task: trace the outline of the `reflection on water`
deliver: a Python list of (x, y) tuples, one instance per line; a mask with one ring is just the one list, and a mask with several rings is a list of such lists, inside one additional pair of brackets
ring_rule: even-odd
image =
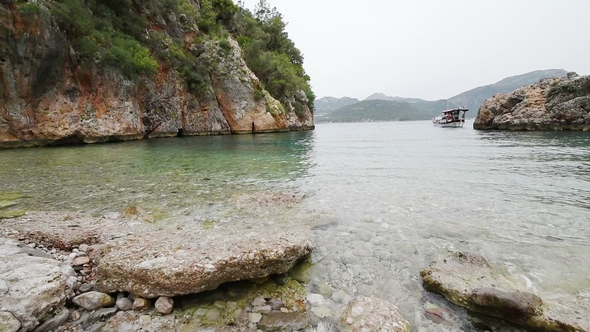
[(85, 211), (97, 214), (109, 211), (122, 211), (127, 205), (137, 205), (164, 218), (170, 217), (189, 222), (199, 218), (259, 218), (229, 205), (227, 199), (238, 193), (269, 190), (278, 192), (297, 191), (306, 194), (304, 202), (296, 207), (264, 214), (264, 218), (282, 219), (284, 223), (309, 224), (317, 236), (318, 248), (313, 257), (315, 264), (310, 289), (330, 298), (329, 288), (351, 294), (375, 295), (396, 303), (414, 326), (429, 331), (443, 331), (453, 327), (434, 323), (424, 314), (424, 306), (441, 300), (423, 290), (418, 272), (449, 249), (466, 250), (481, 254), (515, 281), (546, 298), (577, 301), (574, 306), (585, 316), (589, 316), (590, 265), (587, 260), (590, 242), (590, 133), (567, 132), (541, 133), (476, 132), (469, 122), (465, 128), (449, 129), (433, 127), (428, 121), (394, 123), (320, 124), (314, 132), (162, 139), (103, 145), (0, 151), (0, 191), (17, 191), (31, 197), (24, 202), (26, 209), (60, 209)]

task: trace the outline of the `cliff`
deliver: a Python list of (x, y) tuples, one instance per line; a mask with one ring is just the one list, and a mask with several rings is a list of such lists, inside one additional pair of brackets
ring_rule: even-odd
[(579, 76), (573, 72), (564, 77), (542, 79), (538, 83), (521, 88), (507, 94), (497, 94), (484, 102), (477, 115), (474, 125), (474, 129), (489, 130), (577, 130), (590, 131), (590, 76)]
[[(247, 65), (242, 46), (235, 40), (247, 40), (248, 35), (236, 29), (232, 34), (222, 23), (223, 14), (234, 15), (226, 20), (226, 25), (239, 23), (260, 24), (249, 12), (228, 2), (222, 7), (212, 7), (210, 2), (189, 0), (144, 2), (140, 1), (103, 2), (75, 0), (31, 2), (0, 0), (0, 147), (9, 147), (88, 143), (171, 136), (283, 131), (313, 129), (313, 95), (307, 87), (308, 78), (301, 69), (297, 74), (306, 78), (290, 89), (274, 89), (274, 96), (263, 87), (272, 85), (270, 77), (263, 82)], [(206, 21), (205, 4), (212, 9), (215, 24)], [(301, 68), (299, 63), (286, 63), (297, 68)], [(252, 63), (258, 59), (249, 54)]]

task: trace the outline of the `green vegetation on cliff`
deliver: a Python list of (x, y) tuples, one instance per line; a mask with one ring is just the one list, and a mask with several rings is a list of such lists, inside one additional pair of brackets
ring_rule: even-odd
[(133, 80), (156, 75), (160, 70), (175, 69), (183, 77), (190, 92), (198, 95), (207, 94), (208, 68), (200, 57), (203, 43), (210, 41), (217, 42), (221, 50), (228, 53), (232, 50), (227, 38), (235, 38), (242, 48), (247, 66), (259, 77), (262, 87), (278, 100), (295, 95), (300, 90), (304, 92), (309, 100), (309, 106), (313, 106), (314, 95), (309, 84), (309, 78), (303, 68), (303, 57), (285, 31), (286, 24), (282, 16), (264, 0), (259, 1), (254, 12), (237, 5), (229, 0), (41, 0), (35, 3), (18, 0), (11, 4), (21, 15), (40, 15), (45, 21), (54, 20), (65, 34), (72, 49), (75, 53), (75, 61), (84, 68), (98, 70), (108, 67), (119, 69), (124, 75)]

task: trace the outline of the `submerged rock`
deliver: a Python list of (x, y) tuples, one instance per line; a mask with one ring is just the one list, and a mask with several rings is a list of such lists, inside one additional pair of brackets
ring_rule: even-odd
[(272, 312), (266, 315), (258, 322), (257, 327), (264, 331), (299, 331), (304, 329), (310, 326), (311, 322), (309, 315), (306, 311), (300, 311), (296, 312), (285, 313), (281, 312)]
[(586, 131), (590, 130), (590, 76), (579, 76), (574, 73), (570, 73), (565, 77), (559, 77), (542, 79), (536, 84), (524, 87), (507, 94), (498, 94), (486, 100), (480, 108), (474, 123), (474, 128), (485, 130), (495, 129), (504, 130), (581, 130)]
[(384, 332), (391, 331), (399, 331), (410, 332), (410, 323), (403, 318), (394, 304), (378, 298), (372, 297), (359, 296), (350, 301), (340, 319), (343, 327), (343, 331), (357, 332), (366, 331), (380, 331)]
[(523, 290), (492, 268), (488, 262), (481, 256), (475, 254), (463, 252), (451, 252), (448, 256), (433, 263), (421, 272), (425, 289), (440, 294), (452, 302), (471, 311), (485, 314), (493, 317), (500, 318), (533, 330), (552, 331), (590, 331), (590, 322), (587, 317), (576, 313), (573, 309), (568, 309), (557, 303), (544, 301), (536, 295)]

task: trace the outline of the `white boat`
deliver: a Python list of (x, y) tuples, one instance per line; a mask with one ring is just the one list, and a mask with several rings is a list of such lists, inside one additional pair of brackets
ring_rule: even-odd
[(442, 127), (463, 127), (465, 120), (465, 115), (468, 110), (467, 108), (455, 108), (453, 109), (449, 109), (442, 111), (442, 115), (433, 118), (432, 121), (435, 126)]

